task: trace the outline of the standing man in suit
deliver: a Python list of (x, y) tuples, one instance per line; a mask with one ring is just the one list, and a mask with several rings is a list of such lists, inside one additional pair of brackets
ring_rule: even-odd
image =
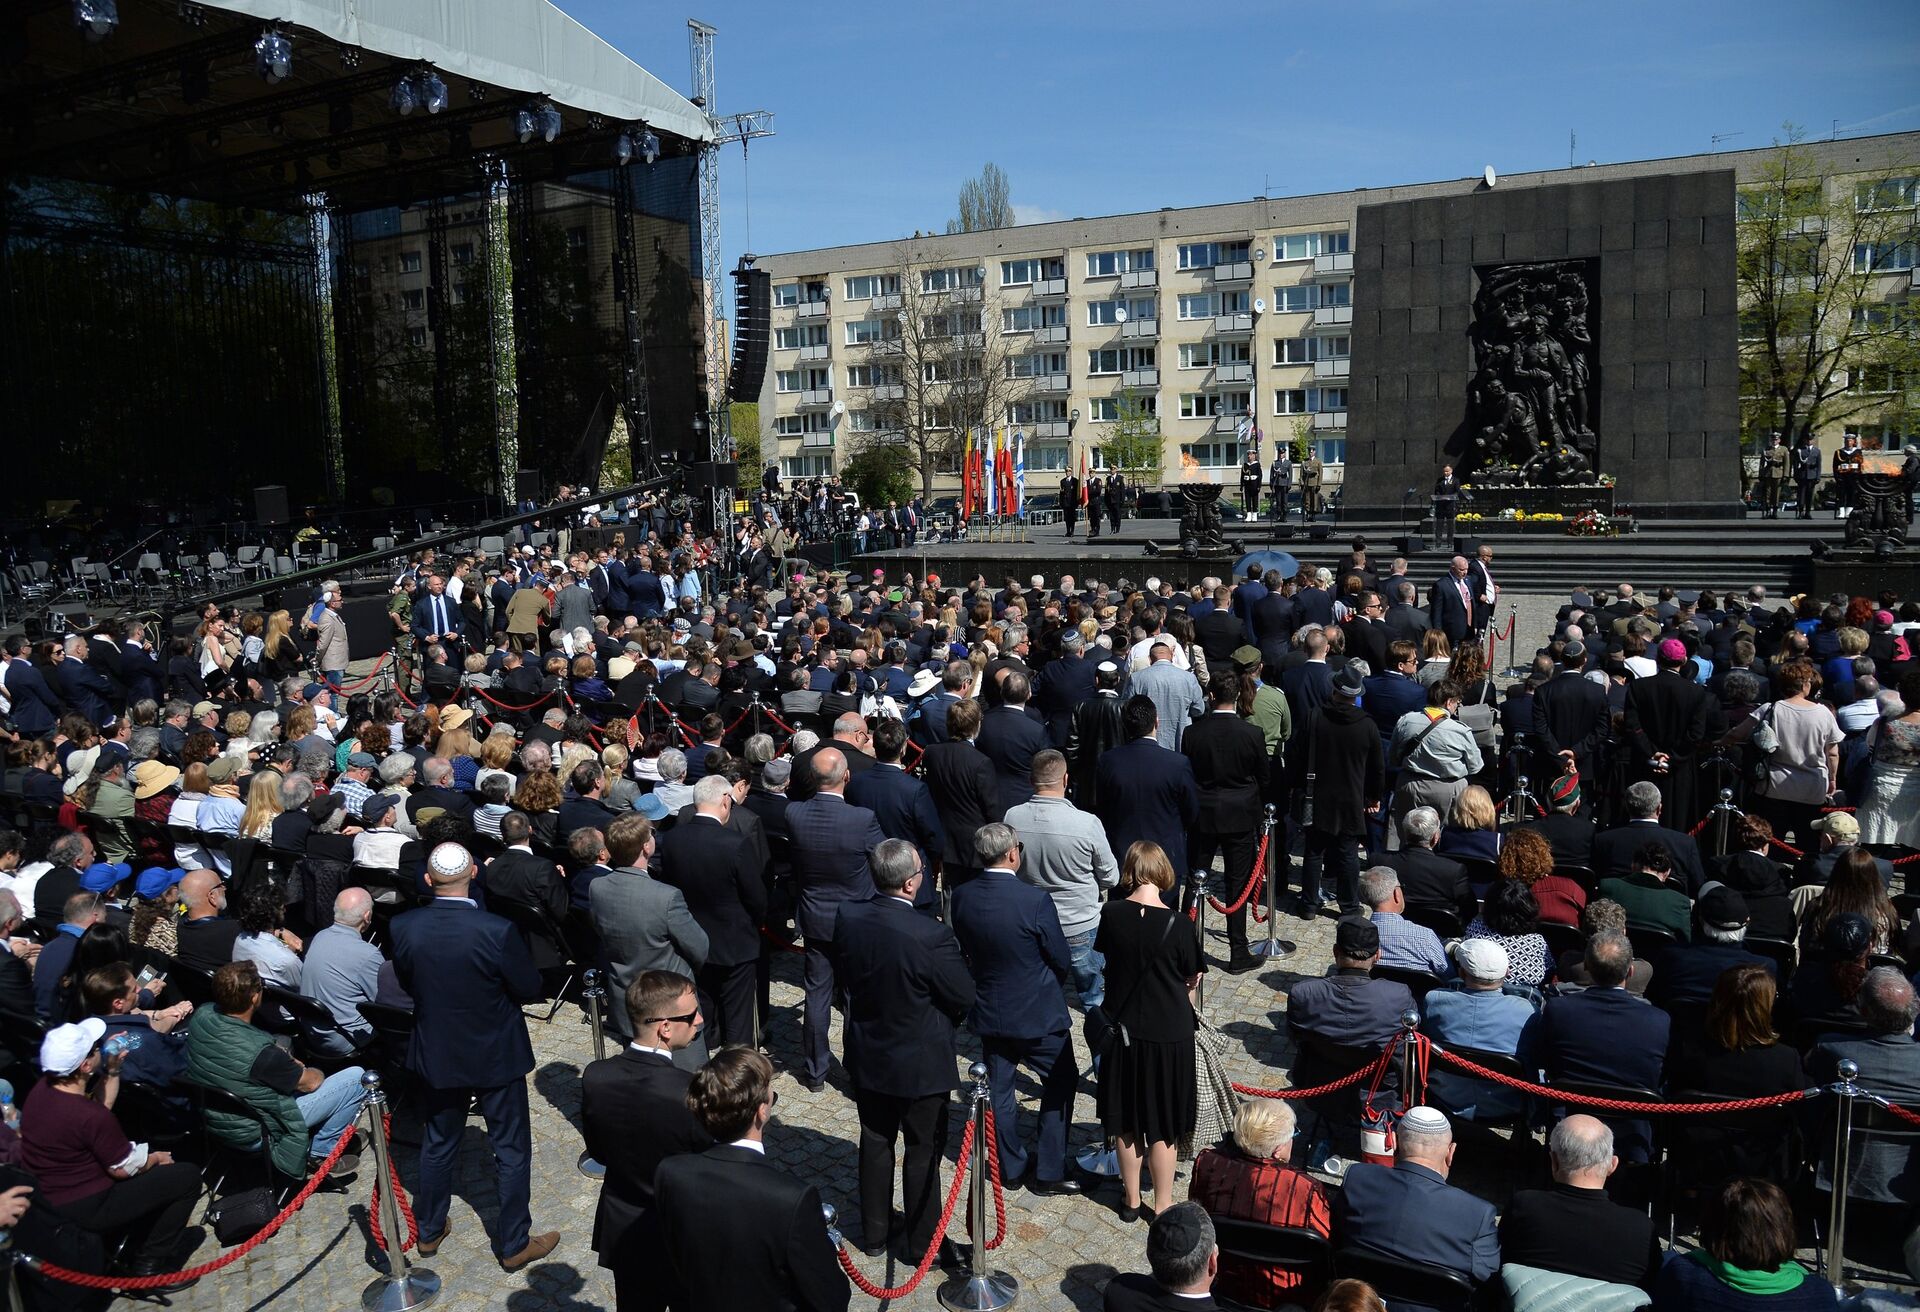
[(671, 1057), (697, 1036), (703, 1018), (692, 979), (676, 973), (651, 971), (642, 973), (626, 990), (626, 1005), (635, 1027), (635, 1039), (617, 1054), (589, 1064), (583, 1072), (581, 1114), (587, 1151), (606, 1168), (595, 1217), (592, 1245), (602, 1265), (613, 1272), (617, 1306), (623, 1312), (664, 1312), (675, 1290), (659, 1277), (669, 1269), (653, 1182), (660, 1164), (671, 1156), (704, 1152), (714, 1143), (686, 1105), (692, 1074), (675, 1066)]
[[(1457, 1271), (1477, 1286), (1493, 1278), (1500, 1266), (1496, 1213), (1490, 1204), (1447, 1183), (1456, 1147), (1449, 1120), (1434, 1107), (1417, 1106), (1408, 1110), (1397, 1125), (1394, 1166), (1388, 1167), (1363, 1162), (1352, 1167), (1334, 1201), (1332, 1230), (1338, 1247), (1356, 1246)], [(1421, 1304), (1395, 1299), (1395, 1309), (1422, 1312)]]
[[(938, 1164), (945, 1147), (955, 1078), (954, 1026), (976, 1002), (975, 985), (952, 929), (910, 911), (924, 870), (918, 851), (905, 840), (887, 839), (875, 846), (870, 861), (875, 897), (838, 903), (832, 950), (836, 972), (846, 992), (845, 1063), (853, 1088), (860, 1125), (859, 1178), (865, 1252), (883, 1251), (890, 1237), (896, 1140), (904, 1140), (902, 1199), (905, 1229), (904, 1261), (916, 1263), (932, 1243), (942, 1204)], [(942, 1265), (957, 1265), (965, 1249), (950, 1239), (941, 1240)]]
[(927, 748), (922, 759), (922, 775), (931, 794), (946, 841), (942, 864), (946, 888), (950, 891), (974, 873), (973, 835), (981, 826), (1004, 818), (999, 785), (992, 762), (974, 745), (983, 719), (980, 701), (969, 698), (955, 703), (947, 712), (948, 741)]
[(1473, 631), (1476, 635), (1489, 633), (1492, 629), (1500, 588), (1492, 577), (1493, 547), (1483, 541), (1478, 547), (1475, 557), (1469, 567), (1469, 580), (1472, 586), (1473, 600)]
[(1584, 779), (1599, 778), (1598, 753), (1609, 737), (1611, 726), (1606, 690), (1583, 676), (1587, 654), (1584, 644), (1576, 640), (1562, 647), (1559, 672), (1533, 692), (1531, 727), (1537, 751), (1536, 777), (1551, 778), (1568, 771)]
[(1475, 596), (1467, 559), (1459, 554), (1451, 558), (1449, 573), (1435, 582), (1430, 595), (1429, 611), (1430, 627), (1441, 629), (1453, 646), (1461, 643), (1474, 628)]
[(1059, 489), (1059, 502), (1064, 518), (1066, 539), (1071, 540), (1075, 530), (1080, 507), (1080, 481), (1077, 476), (1070, 473), (1060, 480)]
[(1817, 441), (1811, 433), (1806, 433), (1793, 452), (1793, 471), (1797, 492), (1798, 519), (1812, 519), (1816, 488), (1821, 475), (1821, 456)]
[(819, 1190), (771, 1165), (762, 1142), (775, 1103), (772, 1063), (756, 1051), (727, 1048), (693, 1076), (685, 1102), (715, 1146), (703, 1152), (674, 1155), (661, 1162), (653, 1183), (664, 1248), (677, 1291), (674, 1312), (739, 1312), (746, 1308), (769, 1312), (846, 1312), (851, 1292), (825, 1228)]
[(22, 635), (12, 635), (4, 641), (5, 660), (0, 662), (0, 680), (12, 705), (12, 714), (16, 727), (23, 736), (41, 737), (52, 733), (63, 708), (60, 700), (28, 657), (32, 644)]
[(796, 923), (805, 941), (801, 1082), (812, 1092), (821, 1091), (830, 1067), (828, 1031), (836, 978), (835, 935), (841, 903), (866, 901), (874, 895), (869, 853), (885, 840), (873, 812), (847, 803), (845, 795), (849, 772), (846, 760), (838, 748), (827, 745), (814, 754), (813, 767), (820, 780), (815, 796), (788, 805), (787, 818), (792, 837), (792, 881), (796, 898)]
[[(993, 1098), (1002, 1180), (1017, 1183), (1031, 1171), (1028, 1188), (1038, 1194), (1078, 1194), (1082, 1187), (1066, 1175), (1066, 1140), (1079, 1073), (1071, 1041), (1071, 1024), (1063, 990), (1072, 969), (1071, 955), (1050, 893), (1018, 878), (1023, 853), (1017, 831), (1003, 823), (984, 826), (975, 836), (976, 854), (984, 873), (955, 893), (953, 926), (978, 990), (968, 1026), (981, 1038)], [(1018, 1135), (1017, 1067), (1027, 1065), (1040, 1085), (1038, 1150), (1030, 1154)]]
[(1046, 729), (1027, 709), (1031, 688), (1030, 675), (1020, 670), (1008, 670), (1000, 679), (1001, 704), (984, 711), (977, 746), (994, 767), (1000, 811), (1025, 803), (1033, 794), (1029, 775), (1033, 756), (1050, 745)]
[(404, 1060), (417, 1080), (425, 1123), (414, 1203), (423, 1258), (435, 1254), (448, 1235), (453, 1169), (471, 1101), (478, 1101), (497, 1167), (498, 1214), (492, 1248), (504, 1271), (516, 1272), (548, 1255), (559, 1243), (559, 1232), (530, 1233), (531, 1139), (526, 1078), (535, 1064), (521, 1006), (542, 996), (541, 978), (511, 922), (479, 910), (468, 894), (477, 868), (464, 846), (442, 842), (428, 856), (427, 875), (435, 896), (432, 904), (396, 917), (391, 927), (393, 961), (399, 985), (415, 1000), (415, 1023)]
[(1119, 472), (1113, 472), (1108, 478), (1105, 489), (1105, 504), (1113, 535), (1118, 534), (1126, 493), (1125, 481)]
[(935, 878), (946, 847), (945, 835), (928, 785), (904, 770), (902, 763), (907, 734), (905, 726), (897, 719), (882, 718), (871, 731), (876, 760), (875, 768), (850, 777), (846, 793), (849, 803), (872, 811), (884, 836), (914, 843), (927, 873), (916, 899), (916, 910), (935, 915), (939, 905)]
[(1409, 641), (1395, 640), (1388, 645), (1385, 664), (1365, 680), (1362, 707), (1379, 731), (1384, 752), (1390, 747), (1395, 728), (1404, 715), (1424, 710), (1427, 703), (1427, 691), (1414, 677), (1419, 661), (1417, 648)]
[(1096, 662), (1084, 656), (1084, 641), (1077, 630), (1069, 629), (1061, 635), (1062, 655), (1044, 666), (1038, 676), (1034, 692), (1034, 700), (1046, 724), (1050, 745), (1056, 748), (1064, 747), (1068, 738), (1075, 708), (1096, 694)]
[(1403, 576), (1382, 581), (1389, 603), (1382, 619), (1391, 640), (1410, 642), (1418, 652), (1426, 631), (1432, 627), (1429, 615), (1414, 603), (1417, 596), (1415, 585)]
[(730, 825), (736, 804), (734, 785), (721, 774), (709, 774), (694, 786), (694, 815), (679, 821), (660, 840), (659, 881), (678, 890), (708, 943), (706, 957), (697, 975), (704, 1006), (712, 1006), (720, 1046), (755, 1045), (755, 971), (760, 955), (759, 929), (769, 902), (763, 860), (757, 860), (745, 834)]
[(1177, 880), (1184, 881), (1189, 870), (1187, 836), (1199, 818), (1199, 795), (1192, 765), (1185, 757), (1160, 745), (1157, 713), (1151, 699), (1136, 695), (1123, 702), (1121, 712), (1123, 744), (1102, 755), (1097, 770), (1098, 813), (1108, 836), (1110, 850), (1121, 860), (1133, 842), (1146, 839), (1159, 845), (1166, 853)]
[(1436, 546), (1451, 547), (1453, 543), (1460, 485), (1452, 466), (1443, 465), (1432, 491), (1432, 504), (1434, 524), (1434, 535)]
[(426, 581), (426, 591), (414, 601), (410, 626), (417, 650), (423, 654), (429, 647), (437, 644), (445, 646), (450, 654), (460, 651), (462, 622), (458, 604), (445, 594), (445, 580), (440, 574), (431, 574)]
[[(589, 892), (590, 915), (614, 984), (608, 1021), (613, 1032), (626, 1040), (635, 1033), (624, 1002), (627, 988), (646, 971), (668, 971), (696, 978), (710, 950), (706, 932), (694, 918), (681, 891), (651, 876), (648, 868), (657, 848), (653, 821), (635, 812), (617, 818), (604, 833), (612, 870), (592, 882)], [(675, 1062), (687, 1071), (696, 1070), (706, 1057), (706, 1043), (703, 1036), (675, 1052)]]
[(1342, 668), (1331, 680), (1333, 699), (1315, 718), (1303, 756), (1303, 770), (1313, 775), (1311, 818), (1305, 821), (1306, 841), (1298, 915), (1305, 919), (1317, 915), (1325, 893), (1323, 873), (1333, 880), (1342, 915), (1363, 914), (1359, 891), (1358, 847), (1366, 838), (1368, 817), (1379, 813), (1384, 787), (1384, 759), (1378, 732), (1357, 704), (1365, 686), (1356, 669)]
[[(1229, 666), (1212, 672), (1209, 713), (1192, 723), (1182, 741), (1181, 752), (1191, 766), (1198, 792), (1198, 813), (1190, 838), (1189, 857), (1203, 887), (1216, 852), (1223, 856), (1226, 898), (1237, 899), (1252, 874), (1268, 778), (1269, 758), (1261, 730), (1238, 715), (1239, 677)], [(1247, 909), (1244, 901), (1227, 919), (1230, 954), (1227, 970), (1238, 975), (1259, 967), (1262, 959), (1252, 954), (1247, 942)]]

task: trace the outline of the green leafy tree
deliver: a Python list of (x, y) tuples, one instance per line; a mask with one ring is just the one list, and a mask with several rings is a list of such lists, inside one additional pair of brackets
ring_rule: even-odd
[(1791, 124), (1760, 178), (1740, 188), (1737, 200), (1737, 261), (1740, 310), (1740, 391), (1743, 444), (1756, 448), (1777, 430), (1790, 444), (1843, 423), (1903, 423), (1911, 416), (1920, 375), (1920, 334), (1906, 292), (1915, 228), (1916, 181), (1920, 160), (1873, 174), (1834, 174), (1804, 144), (1801, 130)]
[(733, 402), (729, 408), (729, 425), (735, 448), (737, 465), (741, 473), (741, 486), (757, 484), (762, 468), (766, 446), (757, 402)]
[(1099, 446), (1108, 467), (1128, 471), (1150, 471), (1156, 474), (1162, 469), (1163, 441), (1158, 417), (1141, 404), (1137, 398), (1129, 394), (1121, 398), (1114, 421)]
[(1012, 226), (1014, 221), (1010, 195), (1010, 182), (1005, 172), (992, 162), (987, 162), (978, 177), (969, 180), (963, 185), (959, 197), (959, 217), (948, 221), (946, 228), (947, 234), (962, 233)]
[(841, 476), (859, 495), (864, 507), (883, 506), (890, 501), (908, 502), (914, 494), (914, 479), (907, 449), (899, 443), (873, 442), (856, 451), (841, 468)]

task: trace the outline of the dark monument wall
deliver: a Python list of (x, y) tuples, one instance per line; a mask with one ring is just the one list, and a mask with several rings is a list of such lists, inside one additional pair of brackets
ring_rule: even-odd
[(1507, 190), (1478, 186), (1471, 194), (1366, 206), (1358, 210), (1353, 249), (1355, 273), (1351, 390), (1343, 514), (1396, 516), (1409, 486), (1422, 510), (1441, 464), (1456, 461), (1466, 437), (1467, 391), (1476, 367), (1469, 332), (1479, 280), (1498, 265), (1584, 259), (1598, 268), (1592, 304), (1594, 426), (1600, 472), (1616, 477), (1618, 504), (1652, 516), (1731, 516), (1740, 498), (1734, 202), (1733, 172), (1725, 170)]

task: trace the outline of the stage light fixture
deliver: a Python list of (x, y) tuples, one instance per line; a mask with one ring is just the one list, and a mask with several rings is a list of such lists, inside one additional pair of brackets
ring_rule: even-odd
[(552, 143), (563, 129), (563, 120), (559, 111), (548, 101), (541, 100), (529, 103), (514, 114), (514, 128), (516, 139), (522, 144), (527, 144), (537, 136), (547, 143)]
[(623, 131), (616, 138), (614, 145), (614, 154), (618, 164), (625, 165), (630, 163), (635, 153), (634, 144), (630, 135)]
[(72, 0), (72, 14), (75, 26), (81, 30), (88, 42), (100, 42), (114, 32), (120, 22), (116, 0)]
[(450, 102), (450, 93), (444, 81), (431, 69), (426, 69), (416, 75), (416, 80), (420, 102), (429, 114), (438, 114), (445, 110)]
[(412, 114), (419, 106), (418, 94), (412, 75), (404, 76), (394, 85), (389, 98), (390, 107), (404, 117)]
[(270, 85), (284, 81), (290, 73), (293, 54), (291, 40), (276, 29), (268, 27), (254, 43), (255, 65), (257, 73)]
[(651, 165), (656, 162), (661, 153), (661, 144), (656, 134), (650, 129), (645, 129), (638, 143), (638, 149), (645, 163)]

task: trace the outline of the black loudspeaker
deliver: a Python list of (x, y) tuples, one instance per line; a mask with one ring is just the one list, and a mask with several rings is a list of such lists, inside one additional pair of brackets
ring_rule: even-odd
[(690, 490), (709, 491), (715, 489), (735, 490), (738, 486), (738, 467), (736, 463), (726, 462), (699, 461), (688, 464), (688, 485)]
[(262, 525), (285, 525), (290, 519), (288, 494), (285, 485), (271, 485), (255, 488), (256, 521)]
[(541, 494), (541, 480), (540, 471), (536, 468), (521, 468), (517, 470), (515, 482), (515, 501), (538, 500)]
[(362, 597), (349, 595), (342, 602), (341, 613), (346, 625), (349, 643), (349, 659), (356, 661), (373, 658), (391, 649), (394, 631), (387, 614), (388, 593), (383, 588), (379, 595)]
[(1312, 540), (1317, 542), (1329, 539), (1333, 526), (1326, 523), (1315, 523), (1310, 526), (1309, 535)]
[(1404, 535), (1396, 538), (1396, 554), (1403, 556), (1410, 556), (1424, 552), (1427, 548), (1424, 538), (1418, 535)]
[(736, 310), (733, 322), (733, 350), (727, 388), (728, 400), (738, 402), (756, 402), (759, 398), (769, 352), (771, 298), (770, 275), (764, 271), (742, 266), (733, 271)]
[(1272, 526), (1272, 539), (1277, 541), (1293, 539), (1298, 527), (1290, 523), (1280, 523)]

